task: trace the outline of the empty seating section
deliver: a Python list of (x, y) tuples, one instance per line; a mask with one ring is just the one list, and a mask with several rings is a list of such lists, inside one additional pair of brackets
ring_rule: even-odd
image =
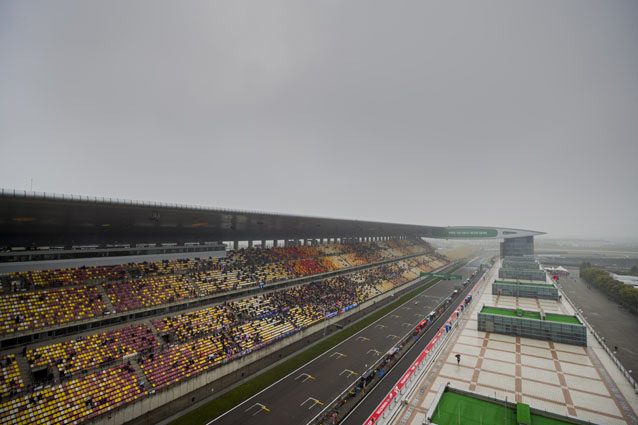
[(77, 423), (84, 422), (132, 401), (142, 396), (145, 392), (134, 372), (125, 366), (105, 370), (41, 390), (0, 403), (0, 424), (46, 424)]
[(111, 282), (103, 284), (111, 302), (115, 307), (117, 311), (125, 311), (151, 307), (158, 305), (196, 297), (197, 293), (195, 286), (186, 275), (170, 275), (168, 276), (157, 276), (147, 277), (131, 281), (119, 282)]
[(52, 365), (57, 365), (61, 375), (68, 375), (81, 370), (89, 370), (121, 359), (125, 356), (133, 353), (150, 351), (159, 348), (160, 343), (147, 325), (134, 325), (107, 332), (90, 335), (86, 337), (73, 339), (68, 341), (27, 349), (26, 357), (32, 369)]
[(270, 315), (277, 311), (279, 308), (278, 304), (273, 303), (271, 297), (267, 295), (260, 294), (256, 296), (245, 298), (229, 303), (229, 305), (237, 314), (241, 319), (258, 318), (268, 315)]
[(0, 397), (3, 398), (15, 394), (25, 388), (24, 382), (21, 377), (20, 372), (15, 355), (11, 354), (0, 356)]
[(288, 263), (292, 269), (295, 276), (306, 276), (316, 274), (324, 273), (330, 270), (321, 262), (314, 259), (303, 259), (299, 260), (295, 260)]
[(122, 265), (104, 266), (87, 266), (75, 268), (34, 271), (11, 273), (9, 277), (26, 283), (36, 288), (43, 288), (56, 286), (75, 285), (106, 281), (121, 280), (143, 276), (153, 276), (188, 272), (208, 267), (216, 260), (208, 259), (179, 259), (151, 262), (131, 263)]
[(153, 388), (160, 388), (196, 375), (204, 370), (220, 364), (228, 358), (232, 358), (239, 350), (237, 346), (231, 342), (226, 335), (215, 332), (215, 335), (172, 347), (156, 354), (152, 354), (145, 358), (140, 359), (140, 365)]
[(56, 286), (75, 285), (84, 284), (93, 281), (98, 281), (122, 279), (126, 276), (126, 266), (110, 266), (88, 267), (35, 271), (31, 271), (19, 273), (12, 273), (10, 278), (20, 280), (28, 284), (38, 288), (42, 288)]
[(223, 306), (215, 306), (173, 316), (169, 316), (152, 322), (156, 328), (161, 334), (170, 335), (176, 340), (181, 341), (187, 341), (199, 336), (206, 334), (231, 323), (235, 323), (235, 317), (233, 311)]
[(103, 314), (106, 308), (95, 286), (86, 286), (33, 292), (3, 294), (0, 298), (0, 335), (61, 324), (94, 317)]
[(288, 318), (288, 314), (278, 314), (266, 317), (262, 319), (255, 320), (240, 326), (236, 330), (233, 334), (234, 340), (241, 348), (242, 352), (252, 350), (261, 344), (267, 344), (287, 336), (295, 331), (295, 327)]

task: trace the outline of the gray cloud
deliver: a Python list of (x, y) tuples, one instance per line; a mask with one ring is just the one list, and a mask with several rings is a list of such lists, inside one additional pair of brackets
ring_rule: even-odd
[(0, 12), (0, 186), (26, 189), (32, 176), (36, 190), (415, 223), (443, 225), (484, 224), (538, 229), (557, 236), (638, 237), (636, 184), (638, 144), (638, 6), (634, 1), (446, 2), (179, 2), (35, 2), (1, 1)]

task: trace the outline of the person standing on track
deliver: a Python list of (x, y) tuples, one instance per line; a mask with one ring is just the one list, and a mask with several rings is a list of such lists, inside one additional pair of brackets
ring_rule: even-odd
[(455, 356), (457, 361), (457, 365), (460, 365), (461, 356), (460, 354), (456, 354)]

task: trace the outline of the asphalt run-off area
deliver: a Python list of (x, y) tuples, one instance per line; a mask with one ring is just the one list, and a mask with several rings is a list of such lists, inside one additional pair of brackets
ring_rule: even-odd
[(559, 283), (570, 299), (582, 312), (586, 319), (598, 334), (605, 339), (607, 346), (613, 350), (617, 347), (616, 356), (627, 370), (631, 370), (633, 379), (638, 379), (638, 335), (635, 329), (638, 324), (638, 317), (620, 306), (594, 287), (589, 287), (579, 276), (579, 270), (575, 268), (569, 268), (570, 275), (559, 278)]

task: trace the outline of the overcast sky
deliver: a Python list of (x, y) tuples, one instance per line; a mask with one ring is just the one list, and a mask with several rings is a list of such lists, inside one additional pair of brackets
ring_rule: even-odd
[(167, 2), (149, 1), (0, 1), (0, 187), (29, 189), (33, 177), (33, 190), (196, 204), (222, 207), (436, 225), (494, 225), (542, 230), (554, 236), (638, 238), (638, 1), (593, 0), (508, 2), (342, 1)]

